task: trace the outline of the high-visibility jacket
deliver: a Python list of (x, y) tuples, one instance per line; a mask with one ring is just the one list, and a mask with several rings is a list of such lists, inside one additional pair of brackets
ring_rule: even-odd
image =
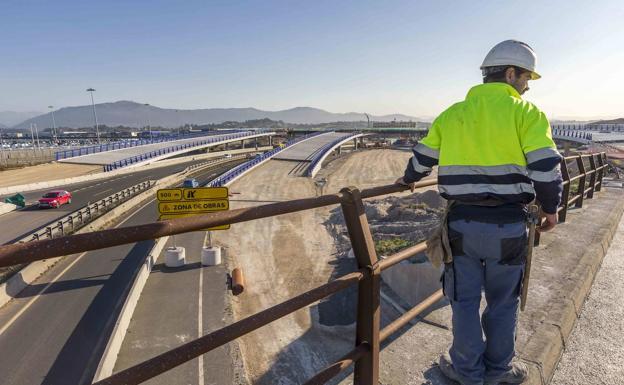
[(518, 92), (510, 85), (496, 82), (478, 85), (470, 89), (464, 101), (454, 104), (435, 119), (426, 137), (413, 148), (413, 155), (404, 173), (404, 181), (408, 183), (414, 182), (429, 174), (433, 166), (438, 165), (439, 192), (443, 198), (466, 202), (500, 201), (504, 203), (527, 204), (537, 197), (545, 213), (555, 213), (560, 202), (562, 187), (560, 168), (561, 157), (552, 139), (550, 125), (544, 113), (531, 103), (522, 99)]

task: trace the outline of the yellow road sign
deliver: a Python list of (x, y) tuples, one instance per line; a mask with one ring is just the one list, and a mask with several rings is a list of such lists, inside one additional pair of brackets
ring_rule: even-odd
[[(180, 218), (188, 217), (193, 216), (200, 215), (203, 213), (180, 213), (176, 214), (162, 214), (159, 216), (159, 220), (164, 220)], [(223, 230), (227, 230), (231, 227), (228, 223), (227, 225), (224, 225), (203, 229), (204, 231)]]
[(187, 200), (189, 201), (194, 200), (217, 199), (228, 199), (228, 187), (205, 187), (203, 188), (187, 188), (183, 189), (183, 200)]
[(228, 200), (222, 199), (218, 200), (184, 201), (170, 202), (159, 202), (159, 213), (162, 214), (187, 213), (202, 213), (227, 210), (229, 209), (229, 204)]
[(183, 199), (183, 194), (182, 189), (161, 189), (157, 190), (157, 199), (160, 201), (178, 201)]

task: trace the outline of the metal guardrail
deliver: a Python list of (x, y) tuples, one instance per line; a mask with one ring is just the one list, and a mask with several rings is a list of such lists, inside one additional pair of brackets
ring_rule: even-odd
[(227, 131), (193, 133), (173, 136), (173, 135), (162, 136), (152, 139), (134, 139), (114, 142), (91, 146), (83, 147), (76, 149), (65, 150), (56, 152), (55, 157), (56, 160), (65, 159), (84, 155), (115, 150), (119, 149), (139, 146), (156, 143), (186, 139), (194, 137), (215, 135), (233, 132), (237, 132), (237, 130), (229, 130)]
[(44, 238), (51, 239), (58, 236), (63, 236), (72, 232), (83, 226), (102, 214), (117, 206), (121, 203), (154, 185), (155, 181), (145, 181), (133, 186), (132, 186), (110, 195), (94, 203), (89, 204), (55, 221), (55, 223), (44, 227), (22, 238), (17, 242), (22, 242), (35, 241)]
[[(382, 271), (426, 249), (425, 241), (405, 249), (383, 260), (378, 259), (364, 208), (363, 199), (404, 191), (408, 188), (400, 185), (387, 185), (362, 190), (352, 187), (341, 189), (341, 193), (282, 202), (122, 228), (118, 228), (23, 244), (0, 246), (0, 266), (5, 266), (157, 238), (228, 224), (243, 222), (337, 204), (341, 206), (359, 270), (345, 275), (274, 306), (117, 373), (96, 383), (100, 385), (138, 384), (223, 345), (308, 305), (357, 283), (358, 293), (355, 348), (307, 381), (305, 385), (322, 384), (354, 364), (354, 383), (358, 385), (377, 385), (379, 378), (379, 359), (380, 343), (443, 297), (442, 291), (438, 290), (425, 300), (382, 329), (380, 325), (380, 279)], [(574, 202), (580, 208), (584, 197), (591, 199), (594, 192), (600, 190), (605, 166), (605, 153), (597, 155), (583, 155), (565, 158), (562, 162), (562, 174), (564, 178), (564, 203), (558, 213), (564, 222), (566, 209)], [(571, 178), (565, 162), (576, 161), (579, 173)], [(570, 200), (571, 183), (579, 179), (579, 189)], [(416, 188), (437, 185), (436, 179), (417, 183)], [(585, 159), (590, 163), (590, 170), (585, 169)]]
[(240, 132), (233, 134), (228, 134), (224, 137), (221, 135), (217, 135), (204, 140), (181, 144), (151, 151), (147, 153), (141, 154), (116, 161), (110, 164), (104, 165), (104, 171), (107, 172), (155, 157), (173, 152), (179, 151), (185, 149), (201, 146), (207, 144), (236, 139), (242, 139), (246, 137), (253, 136), (268, 132), (271, 130), (266, 130), (261, 130)]
[(312, 177), (314, 172), (313, 171), (317, 165), (324, 157), (325, 152), (326, 152), (338, 143), (351, 139), (358, 136), (363, 134), (361, 132), (357, 132), (345, 137), (339, 138), (325, 145), (315, 153), (310, 165), (308, 167), (306, 172), (307, 176)]
[(283, 150), (306, 139), (326, 133), (322, 131), (306, 135), (290, 141), (286, 143), (284, 147), (278, 147), (259, 156), (247, 162), (232, 169), (210, 182), (207, 186), (214, 187), (222, 186), (224, 185), (232, 180), (242, 173), (272, 157)]

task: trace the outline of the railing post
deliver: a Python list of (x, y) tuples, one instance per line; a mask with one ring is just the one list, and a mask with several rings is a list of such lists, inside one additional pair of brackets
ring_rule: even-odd
[(598, 164), (600, 169), (598, 172), (597, 180), (598, 186), (596, 187), (596, 191), (601, 191), (602, 184), (603, 180), (605, 160), (606, 159), (602, 158), (606, 156), (604, 152), (598, 155)]
[(359, 268), (368, 268), (372, 274), (359, 282), (358, 291), (357, 321), (356, 328), (356, 346), (366, 342), (370, 345), (370, 352), (355, 363), (354, 374), (354, 385), (378, 385), (379, 373), (379, 359), (380, 303), (380, 270), (374, 244), (365, 212), (359, 189), (352, 187), (342, 189), (343, 199), (341, 206), (354, 252)]
[(569, 204), (570, 187), (570, 177), (565, 158), (561, 160), (561, 168), (562, 178), (564, 182), (567, 181), (568, 183), (563, 186), (562, 200), (563, 208), (559, 213), (559, 222), (565, 222), (568, 208)]
[(582, 157), (581, 155), (578, 155), (577, 160), (577, 165), (579, 170), (579, 174), (583, 175), (582, 176), (579, 180), (578, 193), (580, 195), (576, 203), (575, 207), (580, 208), (582, 207), (584, 197), (584, 193), (586, 182), (586, 172)]
[(589, 157), (590, 165), (590, 171), (593, 171), (590, 177), (590, 190), (587, 195), (587, 199), (592, 199), (595, 190), (596, 174), (597, 172), (596, 167), (596, 163), (594, 158), (594, 154), (593, 154)]

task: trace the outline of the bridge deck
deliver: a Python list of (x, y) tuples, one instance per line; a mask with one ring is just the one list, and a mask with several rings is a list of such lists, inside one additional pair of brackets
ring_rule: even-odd
[[(221, 138), (225, 140), (227, 136), (233, 135), (230, 132), (229, 134), (213, 135), (208, 135), (204, 136), (165, 142), (149, 144), (141, 146), (125, 148), (116, 150), (91, 154), (60, 160), (60, 162), (86, 164), (106, 165), (121, 160), (163, 149), (180, 145), (188, 144), (214, 138)], [(234, 142), (249, 138), (237, 138), (230, 140)], [(197, 148), (192, 147), (187, 150), (192, 151)], [(208, 147), (215, 144), (208, 144), (202, 147)], [(259, 133), (258, 135), (263, 135)]]
[(321, 148), (337, 139), (349, 136), (353, 133), (335, 132), (330, 132), (328, 133), (319, 135), (296, 144), (273, 157), (273, 159), (282, 160), (305, 161), (311, 161), (314, 154), (316, 154)]

